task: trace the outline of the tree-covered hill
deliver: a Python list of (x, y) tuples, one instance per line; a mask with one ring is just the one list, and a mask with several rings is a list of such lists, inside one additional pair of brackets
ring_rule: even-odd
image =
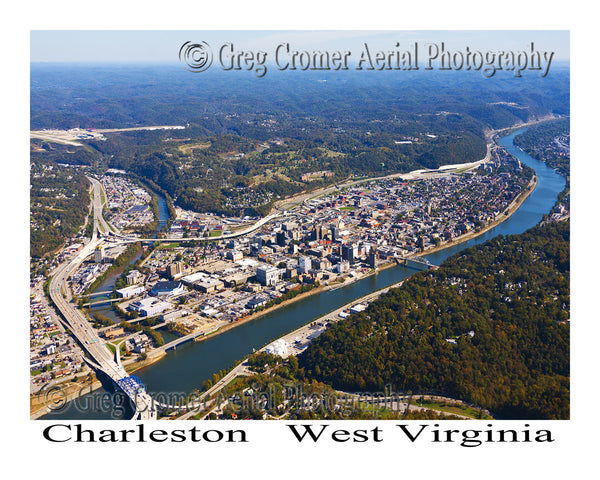
[[(53, 65), (33, 64), (31, 76), (31, 128), (117, 128), (159, 125), (181, 125), (186, 129), (111, 133), (103, 140), (92, 140), (79, 147), (43, 144), (31, 154), (33, 160), (51, 160), (58, 163), (94, 165), (129, 170), (168, 193), (182, 208), (230, 215), (267, 213), (276, 199), (356, 176), (375, 176), (480, 160), (486, 154), (485, 130), (505, 127), (550, 114), (569, 114), (569, 70), (559, 70), (549, 79), (530, 78), (517, 82), (507, 76), (488, 79), (459, 72), (451, 78), (426, 72), (378, 72), (377, 76), (356, 72), (304, 72), (300, 76), (277, 71), (262, 79), (223, 72), (207, 72), (201, 79), (176, 66)], [(307, 182), (302, 176), (323, 170), (333, 173), (325, 178), (313, 177)], [(541, 89), (548, 93), (543, 98), (538, 94)]]
[(532, 228), (521, 235), (498, 237), (446, 260), (438, 270), (419, 273), (371, 304), (366, 311), (334, 325), (316, 339), (299, 360), (307, 376), (347, 391), (382, 391), (387, 383), (397, 388), (419, 392), (434, 391), (475, 403), (489, 409), (502, 418), (569, 419), (569, 221)]
[(66, 167), (50, 162), (42, 162), (38, 161), (31, 164), (30, 177), (30, 252), (32, 257), (41, 257), (63, 245), (68, 238), (76, 235), (83, 225), (90, 206), (89, 182), (84, 173), (76, 169)]

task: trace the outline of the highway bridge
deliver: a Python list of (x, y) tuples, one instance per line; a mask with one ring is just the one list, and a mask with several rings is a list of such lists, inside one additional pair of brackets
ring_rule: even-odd
[(86, 295), (90, 297), (91, 298), (95, 297), (111, 295), (113, 292), (113, 290), (106, 290), (104, 291), (97, 292), (99, 291), (97, 291), (88, 295)]
[(158, 348), (165, 351), (172, 350), (176, 349), (176, 347), (182, 344), (193, 340), (198, 337), (203, 336), (210, 333), (212, 333), (216, 330), (213, 330), (209, 332), (202, 331), (194, 332), (184, 336), (176, 339)]
[(71, 261), (66, 262), (58, 267), (51, 280), (49, 288), (49, 293), (52, 301), (63, 316), (63, 322), (70, 330), (90, 357), (88, 363), (103, 373), (124, 391), (132, 401), (135, 408), (133, 420), (149, 420), (157, 418), (156, 406), (139, 379), (129, 375), (121, 364), (118, 350), (113, 354), (105, 345), (103, 341), (89, 323), (81, 311), (73, 306), (71, 293), (67, 285), (66, 280), (72, 273), (104, 240), (98, 237), (99, 226), (103, 225), (104, 231), (110, 231), (109, 226), (102, 217), (102, 205), (100, 191), (101, 187), (98, 181), (90, 178), (94, 191), (93, 207), (94, 213), (94, 226), (92, 238)]
[(158, 241), (163, 242), (188, 242), (193, 241), (200, 242), (226, 240), (227, 239), (243, 236), (253, 232), (257, 230), (270, 221), (286, 214), (279, 212), (275, 212), (259, 220), (252, 225), (238, 231), (216, 237), (194, 237), (184, 238), (178, 237), (172, 238), (168, 237), (162, 238), (143, 238), (127, 236), (108, 230), (108, 241), (114, 239), (121, 243), (150, 242)]
[(102, 299), (95, 299), (94, 301), (82, 304), (82, 306), (87, 307), (104, 304), (123, 301), (123, 298), (104, 298)]
[[(113, 243), (152, 242), (156, 241), (167, 242), (220, 240), (242, 236), (254, 232), (270, 221), (280, 216), (284, 216), (287, 212), (276, 212), (261, 219), (252, 225), (232, 233), (212, 238), (137, 238), (122, 235), (115, 231), (104, 219), (102, 215), (103, 204), (101, 196), (101, 184), (96, 180), (89, 177), (93, 188), (93, 232), (91, 240), (79, 251), (76, 257), (58, 267), (51, 280), (49, 294), (56, 307), (63, 315), (63, 323), (75, 336), (89, 356), (86, 360), (96, 370), (102, 372), (124, 391), (135, 407), (134, 420), (149, 420), (157, 418), (157, 407), (176, 408), (175, 406), (163, 404), (154, 401), (138, 378), (127, 373), (121, 363), (119, 348), (113, 354), (107, 347), (81, 311), (74, 307), (72, 297), (66, 281), (85, 259), (92, 254), (97, 246), (108, 242)], [(435, 267), (425, 259), (414, 257), (400, 260), (408, 267), (426, 269)], [(173, 341), (162, 347), (163, 350), (173, 349), (183, 343), (205, 334), (205, 332), (196, 332)], [(220, 386), (224, 385), (226, 380), (239, 372), (237, 368), (219, 382)], [(204, 398), (216, 388), (212, 389), (205, 393)]]
[[(116, 240), (114, 243), (155, 242), (157, 238), (138, 238), (125, 236), (115, 232), (113, 227), (107, 223), (102, 214), (103, 205), (101, 192), (102, 188), (100, 182), (93, 178), (88, 177), (92, 185), (93, 191), (93, 234), (91, 239), (72, 260), (58, 267), (51, 280), (49, 294), (56, 307), (63, 315), (63, 323), (73, 334), (90, 357), (85, 359), (90, 366), (103, 373), (122, 389), (131, 400), (135, 408), (133, 420), (149, 420), (157, 418), (157, 408), (174, 408), (176, 407), (155, 402), (146, 391), (142, 383), (137, 377), (127, 374), (120, 360), (120, 353), (118, 347), (114, 354), (107, 348), (95, 329), (93, 329), (82, 312), (73, 306), (73, 299), (66, 281), (85, 259), (92, 254), (98, 245)], [(273, 219), (284, 214), (276, 212), (239, 231), (213, 239), (220, 240), (246, 235), (255, 231)], [(182, 343), (192, 340), (205, 332), (198, 332), (178, 339), (164, 346), (164, 350), (175, 348)], [(160, 242), (181, 242), (182, 238), (159, 238)], [(207, 241), (207, 237), (182, 239), (186, 241)], [(100, 300), (103, 303), (111, 300)]]

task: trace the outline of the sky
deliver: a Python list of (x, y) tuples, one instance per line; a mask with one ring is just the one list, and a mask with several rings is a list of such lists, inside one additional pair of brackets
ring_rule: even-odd
[(445, 44), (447, 49), (463, 50), (468, 46), (471, 50), (490, 51), (516, 51), (528, 49), (533, 41), (537, 50), (555, 52), (554, 60), (569, 60), (570, 35), (568, 30), (484, 30), (450, 31), (438, 30), (414, 31), (400, 30), (396, 31), (340, 30), (258, 30), (219, 31), (213, 30), (31, 30), (30, 62), (177, 62), (179, 49), (187, 41), (194, 43), (205, 41), (214, 49), (226, 42), (234, 43), (236, 49), (272, 51), (281, 43), (290, 43), (291, 48), (301, 50), (321, 49), (360, 52), (365, 42), (370, 47), (387, 50), (394, 47), (396, 42), (400, 42), (400, 47), (407, 47), (417, 42), (420, 48), (427, 43)]

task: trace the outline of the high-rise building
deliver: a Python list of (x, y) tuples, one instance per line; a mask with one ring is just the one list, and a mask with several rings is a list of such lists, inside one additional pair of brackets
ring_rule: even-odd
[(371, 268), (375, 268), (377, 264), (377, 261), (378, 257), (377, 252), (374, 250), (370, 250), (370, 251), (368, 254), (368, 263)]
[(95, 250), (94, 255), (94, 261), (97, 263), (102, 263), (104, 259), (104, 250), (102, 245), (98, 245)]
[(339, 238), (339, 229), (337, 226), (333, 225), (330, 228), (331, 237), (332, 241), (337, 241)]
[(315, 240), (317, 241), (321, 239), (321, 227), (319, 226), (315, 226), (312, 231), (311, 234), (311, 240)]
[(309, 257), (304, 256), (299, 258), (299, 272), (302, 273), (308, 273), (311, 268), (311, 258)]
[(168, 266), (168, 272), (169, 276), (173, 279), (176, 279), (182, 276), (183, 272), (183, 264), (180, 260)]
[(276, 233), (276, 241), (277, 245), (281, 246), (285, 246), (287, 238), (286, 237), (286, 233), (283, 231), (281, 231)]
[(354, 263), (358, 257), (358, 245), (353, 243), (351, 244), (342, 245), (342, 258), (350, 263)]

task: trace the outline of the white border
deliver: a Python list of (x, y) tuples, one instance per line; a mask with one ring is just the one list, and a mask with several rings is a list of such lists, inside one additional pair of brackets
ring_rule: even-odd
[[(596, 442), (597, 415), (594, 401), (598, 398), (595, 346), (598, 336), (598, 316), (592, 302), (597, 294), (591, 273), (597, 262), (590, 247), (595, 247), (594, 231), (597, 184), (597, 156), (592, 148), (595, 133), (597, 62), (595, 19), (591, 11), (577, 10), (577, 2), (568, 4), (530, 3), (513, 0), (495, 4), (458, 1), (390, 5), (388, 1), (319, 3), (313, 0), (289, 5), (282, 2), (227, 2), (225, 6), (195, 2), (127, 2), (113, 0), (87, 3), (79, 1), (28, 2), (17, 6), (18, 14), (5, 12), (9, 29), (3, 30), (3, 91), (6, 108), (2, 120), (5, 172), (3, 182), (4, 219), (16, 235), (4, 240), (2, 247), (9, 259), (4, 277), (5, 302), (28, 298), (27, 275), (28, 199), (28, 89), (29, 29), (281, 29), (437, 29), (571, 29), (573, 194), (572, 327), (572, 421), (549, 423), (558, 440), (549, 447), (515, 445), (485, 446), (473, 449), (427, 444), (418, 449), (391, 441), (376, 445), (364, 444), (300, 448), (288, 435), (274, 433), (286, 427), (258, 422), (242, 422), (255, 439), (250, 447), (236, 445), (218, 449), (213, 446), (185, 444), (173, 449), (163, 444), (125, 445), (51, 445), (41, 439), (42, 422), (30, 422), (21, 393), (28, 391), (22, 366), (23, 350), (14, 347), (20, 342), (6, 342), (11, 333), (19, 330), (27, 312), (19, 306), (6, 311), (3, 362), (5, 376), (4, 437), (10, 441), (8, 462), (26, 474), (104, 477), (111, 475), (160, 476), (222, 474), (228, 478), (232, 472), (251, 478), (268, 475), (296, 478), (329, 473), (351, 478), (379, 475), (461, 478), (502, 478), (511, 473), (519, 478), (531, 477), (560, 478), (592, 466)], [(8, 392), (19, 391), (13, 400)]]

